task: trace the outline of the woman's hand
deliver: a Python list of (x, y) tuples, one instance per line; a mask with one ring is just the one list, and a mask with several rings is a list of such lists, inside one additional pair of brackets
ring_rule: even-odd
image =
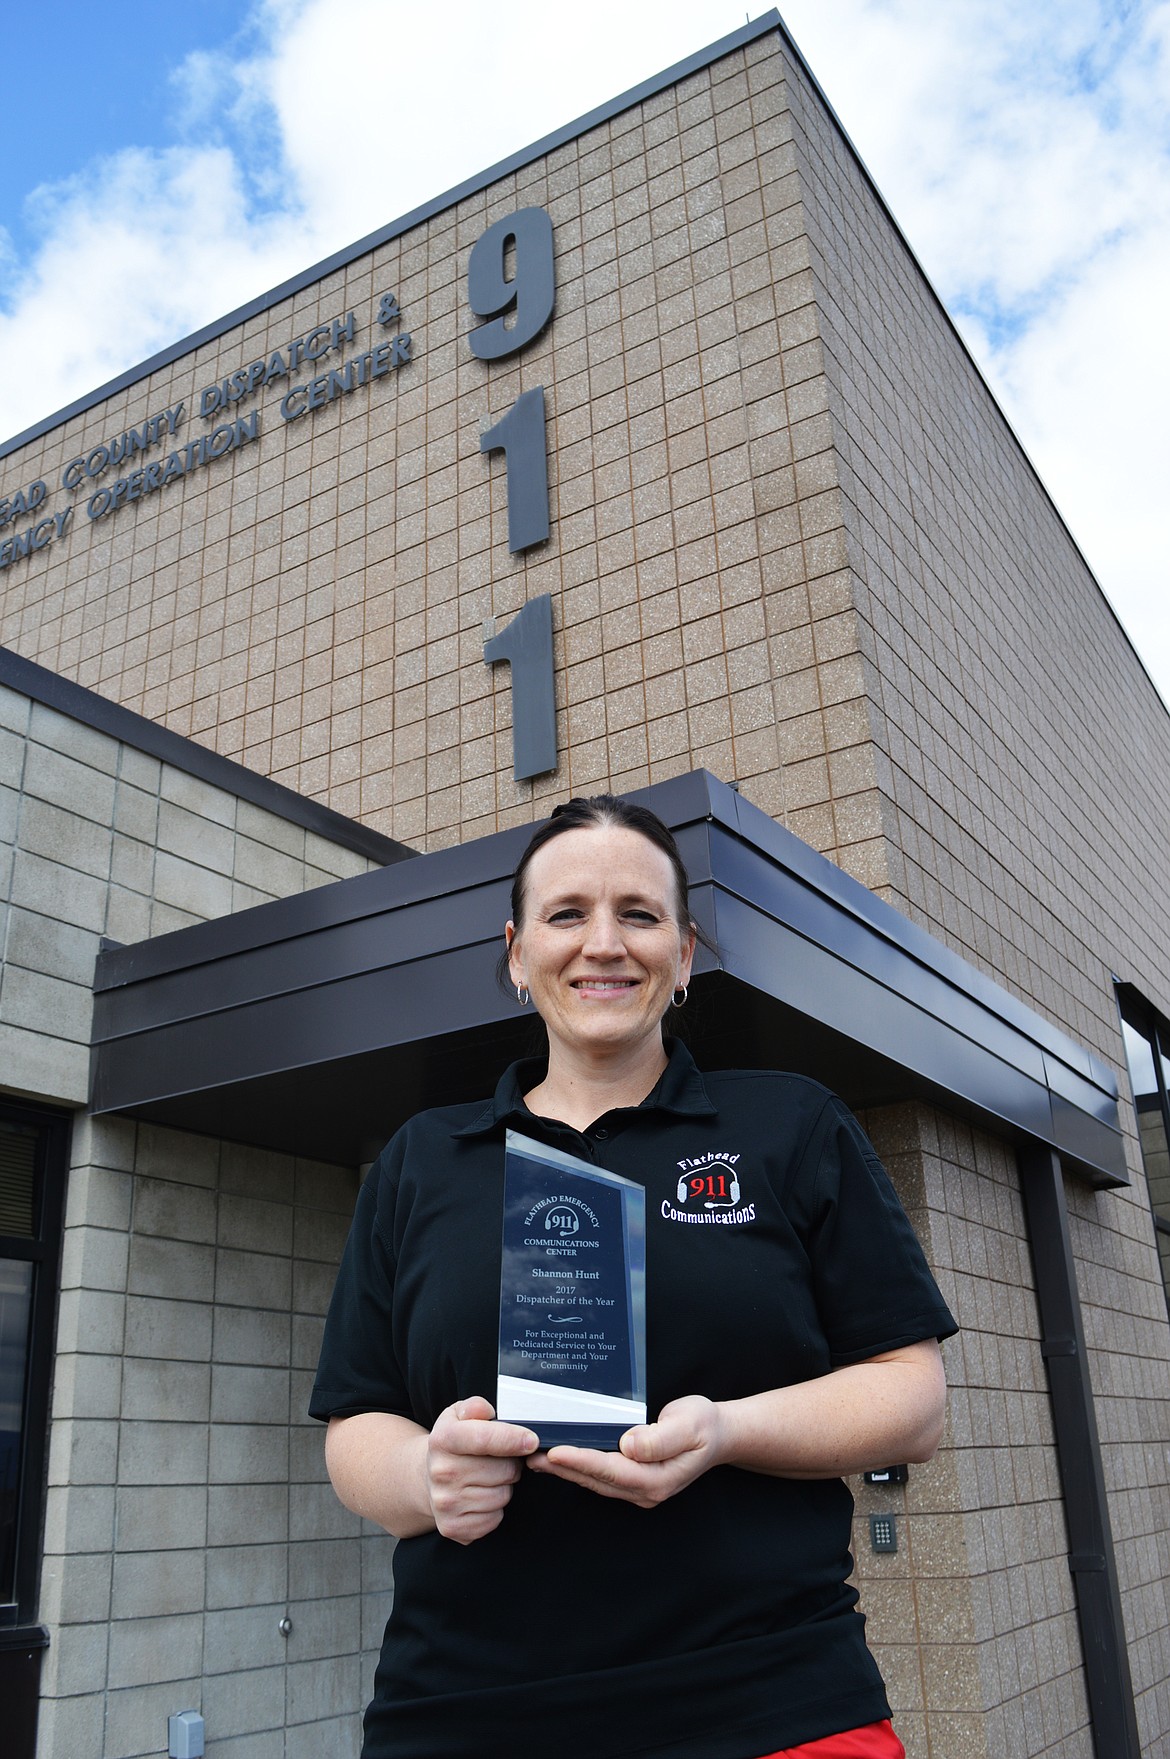
[(494, 1530), (500, 1523), (522, 1469), (523, 1458), (536, 1450), (537, 1438), (529, 1429), (494, 1421), (494, 1409), (486, 1399), (475, 1396), (450, 1406), (440, 1415), (428, 1437), (425, 1463), (426, 1491), (435, 1526), (442, 1535), (466, 1545)]
[(617, 1453), (561, 1445), (528, 1459), (528, 1469), (560, 1477), (603, 1496), (625, 1500), (648, 1510), (667, 1500), (721, 1460), (722, 1439), (721, 1407), (705, 1397), (694, 1395), (678, 1399), (664, 1407), (655, 1423), (634, 1427), (622, 1435)]
[(433, 1531), (466, 1545), (494, 1530), (500, 1523), (525, 1459), (539, 1446), (534, 1433), (522, 1427), (494, 1421), (493, 1406), (476, 1395), (444, 1409), (430, 1432), (407, 1418), (375, 1411), (331, 1420), (326, 1441), (326, 1458), (331, 1480), (341, 1501), (355, 1513), (376, 1522), (398, 1538), (407, 1538)]
[(647, 1509), (661, 1504), (714, 1465), (727, 1464), (762, 1473), (799, 1479), (833, 1478), (898, 1462), (928, 1462), (938, 1447), (944, 1419), (945, 1381), (939, 1345), (930, 1339), (886, 1352), (805, 1382), (718, 1404), (695, 1395), (665, 1405), (656, 1423), (631, 1429), (622, 1437), (618, 1454), (561, 1446), (529, 1459), (529, 1469), (558, 1476), (601, 1495), (620, 1498)]

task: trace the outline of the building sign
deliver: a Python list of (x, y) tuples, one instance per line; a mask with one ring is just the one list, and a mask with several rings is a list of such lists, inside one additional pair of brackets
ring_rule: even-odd
[(496, 633), (493, 619), (485, 626), (484, 661), (491, 667), (504, 660), (510, 664), (513, 713), (513, 771), (515, 780), (525, 780), (557, 769), (552, 606), (551, 595), (546, 593), (527, 603), (501, 633)]
[[(475, 243), (468, 259), (468, 302), (473, 313), (486, 321), (467, 334), (471, 352), (484, 363), (511, 358), (542, 334), (553, 314), (556, 297), (552, 221), (546, 210), (530, 206), (492, 224)], [(493, 618), (485, 628), (484, 661), (491, 667), (504, 660), (510, 664), (513, 714), (513, 774), (520, 781), (557, 769), (551, 594), (529, 601), (503, 631), (496, 634)], [(521, 393), (505, 414), (480, 434), (480, 452), (504, 451), (510, 552), (521, 552), (548, 539), (550, 531), (547, 458), (545, 390), (542, 385)]]
[[(489, 321), (470, 330), (468, 340), (473, 355), (486, 362), (511, 358), (539, 336), (552, 318), (555, 300), (555, 283), (552, 221), (545, 210), (530, 206), (492, 224), (473, 245), (468, 262), (468, 302), (474, 314)], [(480, 452), (505, 452), (510, 552), (520, 552), (549, 538), (545, 393), (542, 385), (521, 394), (508, 411), (480, 436)], [(511, 258), (512, 276), (506, 273)]]
[[(266, 354), (245, 362), (197, 392), (192, 412), (182, 400), (66, 462), (59, 487), (73, 496), (84, 494), (84, 514), (90, 522), (104, 520), (262, 439), (265, 393), (279, 394), (278, 416), (285, 423), (297, 422), (399, 370), (412, 359), (412, 337), (400, 331), (362, 347), (358, 314), (353, 309), (333, 316)], [(544, 332), (555, 309), (554, 233), (551, 218), (543, 208), (526, 207), (489, 225), (471, 248), (467, 268), (467, 298), (475, 320), (467, 337), (471, 353), (485, 365), (512, 360)], [(524, 780), (557, 768), (551, 598), (547, 594), (526, 604), (504, 631), (485, 629), (484, 662), (509, 662), (512, 682), (514, 775)], [(550, 534), (545, 387), (526, 390), (478, 436), (481, 454), (504, 453), (510, 553), (520, 553), (548, 540)], [(0, 542), (0, 571), (67, 537), (78, 503), (41, 513), (51, 491), (40, 478), (0, 499), (0, 529), (30, 515), (40, 516)], [(375, 296), (372, 324), (386, 331), (402, 319), (397, 296), (387, 291)], [(191, 419), (204, 423), (204, 431), (189, 435)]]
[[(343, 352), (359, 338), (357, 313), (350, 311), (331, 319), (263, 358), (246, 363), (197, 394), (197, 419), (216, 424), (193, 437), (179, 436), (190, 415), (184, 401), (151, 415), (141, 424), (67, 461), (61, 476), (61, 488), (69, 493), (88, 490), (84, 506), (88, 520), (101, 520), (261, 438), (261, 409), (237, 415), (240, 404), (259, 396), (273, 384), (283, 389), (278, 413), (285, 422), (296, 420), (397, 371), (411, 360), (412, 337), (407, 333), (394, 334), (306, 379), (305, 370)], [(47, 514), (0, 542), (0, 572), (66, 536), (76, 504)], [(49, 493), (48, 484), (40, 480), (0, 499), (0, 529), (29, 512), (39, 512)], [(386, 328), (400, 318), (400, 308), (393, 292), (379, 295), (374, 322)], [(141, 454), (143, 461), (127, 469)]]

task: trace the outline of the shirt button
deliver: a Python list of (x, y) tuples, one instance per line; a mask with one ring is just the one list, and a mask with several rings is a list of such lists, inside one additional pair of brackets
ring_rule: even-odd
[(596, 1139), (600, 1140), (604, 1140), (608, 1138), (609, 1132), (606, 1127), (602, 1126), (596, 1128), (593, 1133)]

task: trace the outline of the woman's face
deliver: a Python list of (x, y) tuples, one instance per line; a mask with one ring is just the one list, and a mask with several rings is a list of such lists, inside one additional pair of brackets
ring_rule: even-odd
[(535, 853), (525, 877), (523, 922), (518, 930), (508, 923), (509, 967), (513, 983), (526, 985), (552, 1039), (571, 1049), (626, 1050), (660, 1036), (660, 1023), (677, 985), (689, 982), (695, 935), (680, 930), (674, 873), (667, 855), (635, 830), (609, 826), (576, 829), (559, 834)]

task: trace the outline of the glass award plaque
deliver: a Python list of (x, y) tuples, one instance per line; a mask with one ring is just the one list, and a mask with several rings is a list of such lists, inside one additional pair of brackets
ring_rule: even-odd
[(510, 1130), (506, 1142), (497, 1405), (497, 1418), (530, 1427), (545, 1448), (564, 1443), (614, 1451), (624, 1431), (646, 1420), (645, 1349), (645, 1194), (642, 1186)]

